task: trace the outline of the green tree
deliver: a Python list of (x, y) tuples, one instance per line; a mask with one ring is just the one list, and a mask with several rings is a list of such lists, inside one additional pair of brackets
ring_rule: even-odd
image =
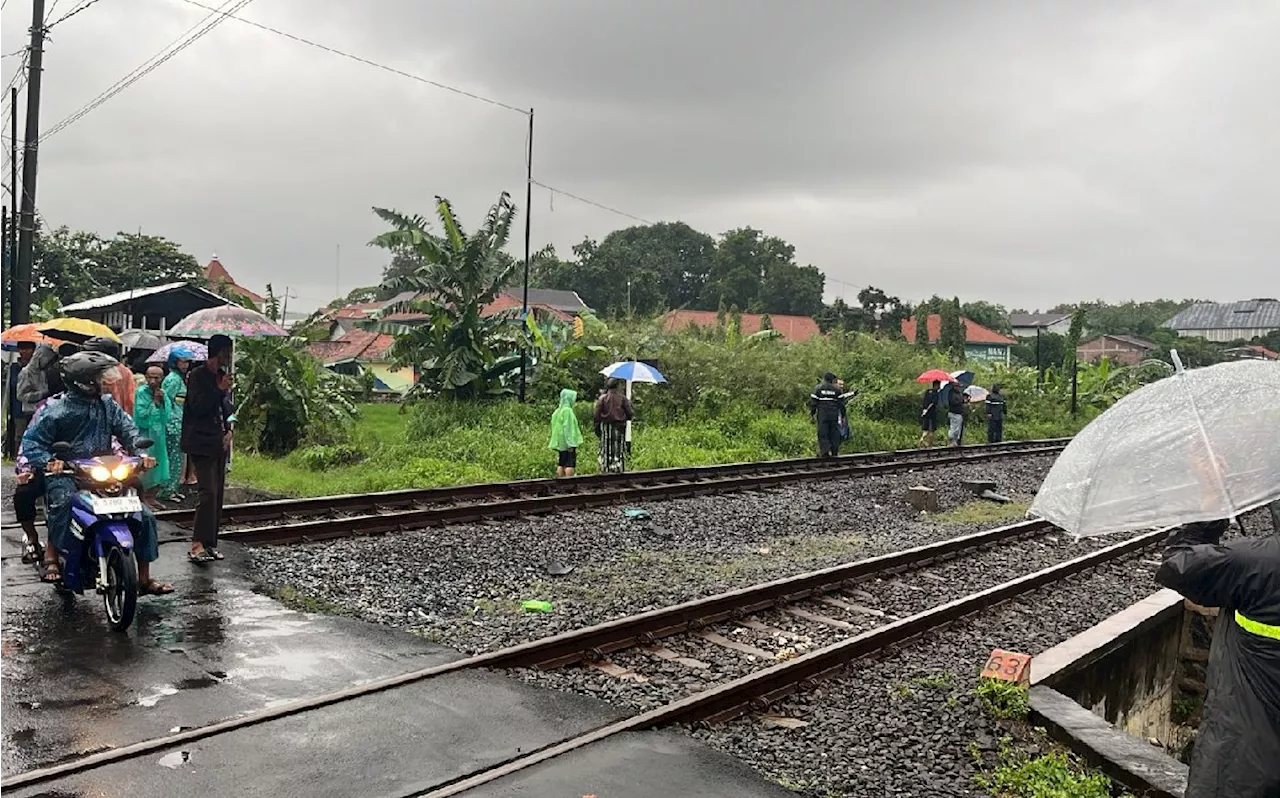
[(794, 261), (794, 247), (780, 238), (764, 235), (761, 231), (748, 227), (731, 230), (723, 234), (716, 247), (711, 270), (700, 298), (700, 306), (710, 309), (722, 298), (729, 303), (744, 307), (759, 307), (761, 311), (775, 314), (814, 315), (821, 311), (826, 279), (815, 266), (798, 266)]
[(926, 348), (929, 344), (929, 338), (927, 326), (928, 319), (930, 312), (926, 306), (922, 304), (917, 308), (915, 316), (915, 324), (916, 322), (914, 343), (918, 346)]
[(279, 298), (275, 296), (272, 284), (267, 282), (266, 287), (266, 295), (263, 313), (270, 319), (278, 323), (282, 322), (281, 309), (281, 304)]
[(1004, 334), (1010, 334), (1009, 313), (1003, 305), (980, 300), (962, 303), (961, 310), (962, 315), (985, 327)]
[(959, 362), (963, 363), (965, 359), (965, 349), (966, 335), (960, 309), (960, 303), (958, 298), (954, 298), (951, 302), (944, 304), (941, 314), (939, 340), (939, 347)]
[(394, 286), (400, 285), (401, 281), (413, 275), (426, 264), (414, 253), (409, 251), (397, 251), (392, 253), (391, 260), (383, 270), (381, 282), (376, 288), (375, 296), (376, 300), (384, 301), (395, 296), (398, 292)]
[(289, 453), (307, 439), (317, 443), (328, 443), (348, 425), (356, 410), (349, 393), (359, 388), (353, 380), (325, 369), (306, 353), (301, 340), (284, 337), (245, 338), (236, 345), (237, 389), (242, 392), (239, 396), (237, 438), (253, 450), (275, 455)]
[(394, 229), (375, 237), (371, 245), (418, 258), (423, 265), (383, 288), (395, 292), (413, 290), (422, 297), (410, 303), (410, 308), (427, 316), (426, 323), (397, 331), (391, 354), (399, 365), (416, 365), (420, 373), (419, 388), (458, 398), (505, 392), (502, 378), (517, 367), (521, 358), (512, 352), (526, 343), (523, 328), (508, 315), (484, 316), (482, 311), (506, 285), (516, 264), (504, 251), (516, 210), (505, 191), (490, 209), (480, 227), (469, 235), (462, 229), (448, 200), (437, 197), (436, 212), (443, 235), (430, 233), (427, 219), (377, 207), (373, 211)]
[(181, 250), (177, 244), (160, 236), (120, 233), (109, 240), (89, 231), (75, 231), (64, 226), (51, 230), (40, 228), (35, 238), (32, 274), (32, 301), (39, 305), (54, 296), (64, 305), (98, 296), (168, 283), (201, 280), (201, 270), (195, 258)]
[(864, 329), (890, 337), (901, 338), (901, 324), (903, 320), (910, 317), (912, 309), (910, 304), (904, 304), (898, 297), (889, 295), (877, 287), (869, 286), (858, 293), (858, 299), (864, 313)]
[(1058, 305), (1049, 312), (1069, 313), (1080, 307), (1088, 316), (1088, 329), (1090, 335), (1113, 334), (1125, 334), (1149, 338), (1162, 328), (1162, 324), (1196, 301), (1189, 300), (1158, 299), (1144, 302), (1128, 301), (1123, 303), (1111, 304), (1099, 300), (1072, 305)]
[(1077, 361), (1077, 351), (1084, 329), (1086, 317), (1086, 311), (1082, 305), (1073, 309), (1070, 326), (1065, 340), (1062, 365), (1064, 374), (1069, 375), (1073, 372)]

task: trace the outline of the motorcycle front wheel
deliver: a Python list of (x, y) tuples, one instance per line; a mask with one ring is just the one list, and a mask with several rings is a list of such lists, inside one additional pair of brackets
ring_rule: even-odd
[(131, 624), (135, 614), (138, 591), (138, 574), (135, 554), (116, 546), (111, 548), (106, 557), (105, 590), (103, 594), (104, 606), (109, 623), (115, 631), (126, 631)]

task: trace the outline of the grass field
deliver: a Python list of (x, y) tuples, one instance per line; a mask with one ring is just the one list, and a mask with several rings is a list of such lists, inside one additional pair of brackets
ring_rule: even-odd
[[(346, 444), (305, 447), (279, 459), (237, 451), (230, 481), (287, 496), (317, 496), (545, 477), (554, 476), (556, 454), (548, 449), (550, 408), (506, 402), (484, 404), (424, 403), (402, 412), (396, 404), (363, 404)], [(700, 414), (661, 423), (645, 423), (642, 412), (634, 428), (632, 468), (639, 469), (770, 460), (814, 455), (816, 447), (814, 427), (806, 416), (731, 405), (712, 419)], [(913, 448), (919, 430), (908, 424), (870, 419), (851, 413), (851, 440), (843, 447), (847, 452)], [(579, 403), (578, 410), (585, 441), (579, 453), (580, 474), (595, 473), (596, 442), (590, 425), (590, 403)], [(1075, 430), (1041, 423), (1022, 427), (1012, 418), (1006, 432), (1011, 439), (1069, 435)], [(982, 424), (973, 423), (967, 436), (968, 443), (985, 442)]]

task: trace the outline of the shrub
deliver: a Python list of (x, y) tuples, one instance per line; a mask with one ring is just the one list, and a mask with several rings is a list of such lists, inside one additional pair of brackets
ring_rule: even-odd
[(365, 453), (356, 447), (349, 444), (327, 445), (315, 445), (298, 450), (295, 455), (299, 463), (304, 467), (312, 471), (323, 471), (331, 468), (356, 464), (366, 458)]

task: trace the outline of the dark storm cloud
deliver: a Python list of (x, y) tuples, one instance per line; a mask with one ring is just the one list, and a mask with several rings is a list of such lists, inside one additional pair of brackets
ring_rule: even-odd
[[(874, 283), (910, 298), (940, 290), (1034, 307), (1077, 298), (1169, 295), (1236, 296), (1264, 294), (1280, 234), (1271, 216), (1280, 197), (1277, 155), (1280, 7), (1267, 3), (862, 2), (501, 0), (327, 4), (258, 0), (242, 15), (512, 104), (537, 108), (536, 178), (648, 219), (683, 219), (711, 233), (750, 223), (794, 242), (800, 256), (852, 286)], [(181, 241), (203, 259), (215, 247), (236, 276), (253, 286), (286, 283), (313, 305), (333, 295), (334, 246), (342, 246), (342, 290), (374, 280), (383, 258), (362, 246), (377, 229), (369, 204), (426, 210), (434, 193), (451, 196), (472, 219), (504, 188), (523, 200), (524, 119), (518, 114), (410, 82), (231, 21), (45, 145), (40, 200), (51, 220), (100, 230), (150, 228)], [(59, 31), (50, 50), (45, 119), (50, 123), (71, 112), (203, 14), (176, 0), (91, 8)], [(632, 222), (539, 190), (534, 199), (534, 241), (568, 245)], [(4, 14), (3, 50), (16, 49), (25, 25), (9, 3)]]

